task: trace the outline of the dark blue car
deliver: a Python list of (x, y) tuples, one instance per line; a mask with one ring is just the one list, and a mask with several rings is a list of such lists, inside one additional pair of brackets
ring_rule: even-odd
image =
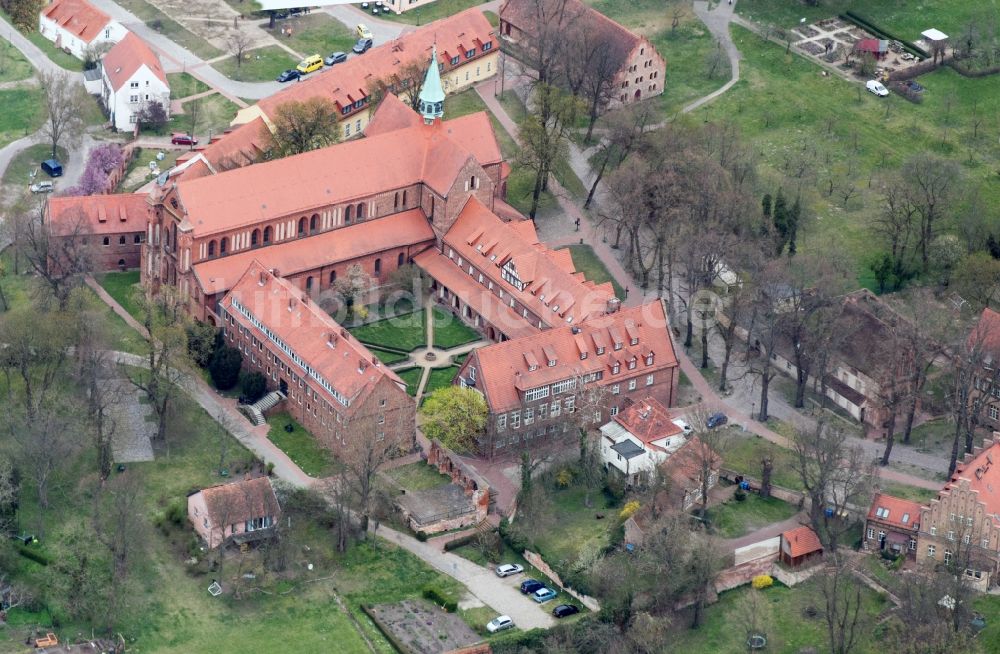
[(532, 579), (527, 579), (520, 584), (520, 589), (523, 594), (530, 594), (534, 592), (539, 589), (544, 588), (544, 584), (536, 580)]
[(724, 413), (718, 412), (709, 416), (706, 421), (706, 428), (713, 429), (727, 423), (727, 417)]

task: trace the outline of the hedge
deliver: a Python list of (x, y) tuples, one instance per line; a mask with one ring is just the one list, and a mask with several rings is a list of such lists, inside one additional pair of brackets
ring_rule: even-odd
[(449, 613), (453, 613), (457, 611), (458, 605), (457, 601), (449, 596), (434, 585), (428, 585), (423, 587), (422, 592), (422, 596), (437, 605), (440, 606)]
[(35, 550), (31, 549), (23, 545), (18, 546), (18, 551), (20, 555), (43, 566), (48, 566), (50, 562), (50, 559), (42, 553)]
[(445, 551), (451, 551), (475, 542), (478, 537), (479, 533), (472, 533), (456, 538), (445, 543), (444, 548)]
[(841, 18), (857, 25), (875, 34), (875, 36), (884, 39), (897, 41), (908, 51), (925, 59), (930, 57), (929, 53), (909, 41), (900, 38), (894, 34), (883, 29), (872, 22), (868, 19), (853, 11), (849, 10), (840, 16)]

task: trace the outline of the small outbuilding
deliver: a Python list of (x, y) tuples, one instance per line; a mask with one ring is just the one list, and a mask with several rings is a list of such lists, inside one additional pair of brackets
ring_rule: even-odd
[(889, 53), (889, 41), (880, 39), (863, 39), (854, 44), (854, 50), (859, 54), (871, 54), (875, 59), (880, 60), (884, 58)]
[(939, 57), (943, 60), (948, 43), (949, 36), (935, 28), (931, 28), (922, 32), (921, 35), (928, 46), (927, 48), (932, 54), (935, 61), (937, 61)]
[(196, 531), (211, 549), (223, 544), (231, 539), (237, 542), (245, 542), (271, 536), (280, 517), (280, 507), (269, 477), (261, 477), (209, 487), (188, 495), (188, 517)]
[(823, 548), (817, 535), (810, 527), (804, 525), (785, 532), (781, 534), (781, 542), (779, 556), (780, 561), (791, 567), (799, 567), (822, 557)]

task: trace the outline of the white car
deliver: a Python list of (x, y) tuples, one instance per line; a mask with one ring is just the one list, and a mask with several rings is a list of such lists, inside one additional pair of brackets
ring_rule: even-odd
[(517, 564), (501, 564), (495, 570), (497, 576), (502, 578), (516, 574), (522, 573), (524, 570), (522, 566)]
[(685, 436), (689, 436), (693, 431), (692, 427), (683, 419), (678, 418), (672, 420), (673, 424), (680, 428)]
[(51, 193), (54, 189), (54, 184), (50, 181), (40, 181), (30, 185), (30, 191), (33, 193)]
[(488, 623), (487, 622), (486, 628), (488, 632), (493, 633), (513, 628), (515, 626), (511, 617), (504, 615), (502, 615), (495, 618)]
[(866, 89), (870, 92), (880, 97), (888, 96), (889, 92), (884, 85), (876, 80), (869, 80), (866, 84)]

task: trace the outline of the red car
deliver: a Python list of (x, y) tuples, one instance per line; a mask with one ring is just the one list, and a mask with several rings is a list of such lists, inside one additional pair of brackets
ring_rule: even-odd
[(172, 136), (171, 143), (175, 145), (188, 145), (192, 146), (198, 144), (198, 139), (190, 135), (181, 133), (174, 133)]

